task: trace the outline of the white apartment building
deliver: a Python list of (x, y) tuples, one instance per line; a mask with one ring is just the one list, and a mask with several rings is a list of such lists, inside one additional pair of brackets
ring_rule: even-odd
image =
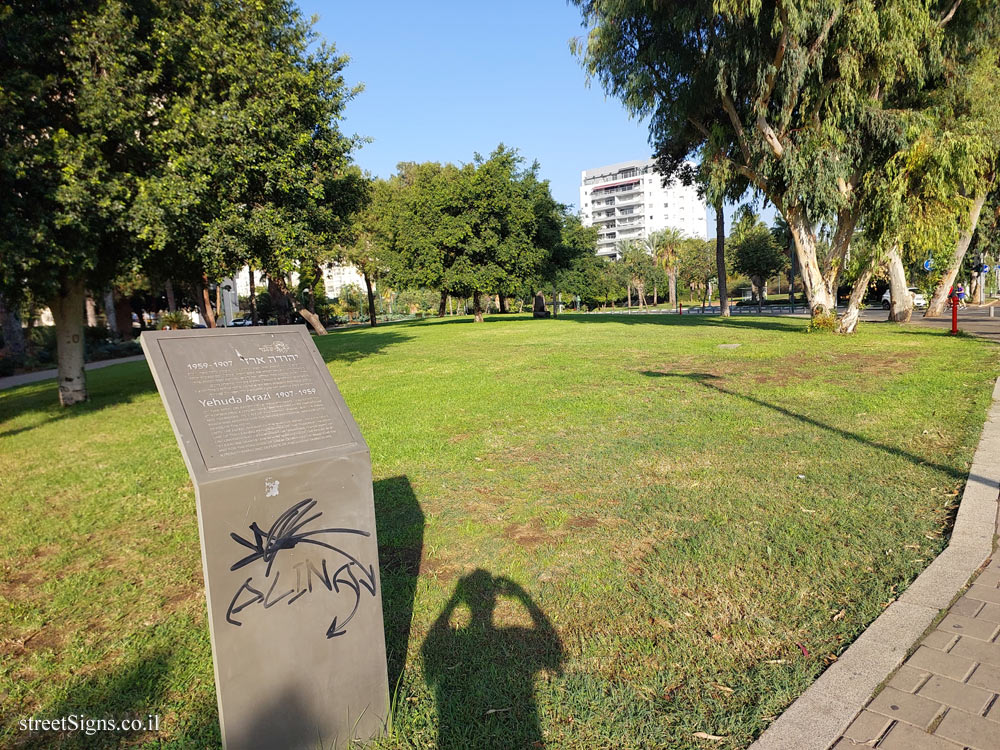
[[(345, 286), (353, 284), (366, 291), (363, 275), (352, 265), (346, 264), (342, 265), (333, 262), (321, 264), (326, 296), (330, 298), (337, 298)], [(239, 296), (248, 296), (250, 292), (249, 270), (245, 265), (235, 278), (237, 288)], [(256, 270), (254, 277), (255, 287), (266, 287), (267, 282), (266, 277), (261, 270)], [(298, 284), (299, 274), (293, 271), (290, 275), (292, 285)]]
[(596, 225), (599, 229), (596, 252), (603, 256), (618, 257), (617, 243), (623, 240), (641, 240), (658, 230), (670, 227), (678, 229), (687, 236), (706, 239), (707, 208), (704, 200), (699, 197), (695, 186), (684, 186), (678, 180), (665, 187), (652, 159), (629, 161), (582, 171), (579, 202), (583, 226)]

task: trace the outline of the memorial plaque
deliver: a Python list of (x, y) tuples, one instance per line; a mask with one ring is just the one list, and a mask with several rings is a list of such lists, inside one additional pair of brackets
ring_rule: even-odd
[(388, 690), (370, 458), (365, 442), (305, 327), (280, 326), (249, 329), (145, 332), (140, 340), (195, 487), (222, 739), (225, 748), (342, 748), (352, 740), (373, 738), (384, 727), (388, 710)]

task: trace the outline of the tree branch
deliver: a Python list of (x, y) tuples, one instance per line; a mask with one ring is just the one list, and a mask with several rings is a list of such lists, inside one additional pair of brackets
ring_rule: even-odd
[(688, 121), (694, 126), (696, 130), (708, 140), (711, 137), (709, 132), (705, 125), (699, 121), (691, 117), (687, 117)]
[(756, 122), (757, 128), (761, 132), (776, 158), (781, 159), (784, 152), (784, 148), (774, 130), (767, 122), (762, 113), (757, 115)]
[(838, 18), (841, 10), (838, 5), (825, 23), (816, 39), (810, 47), (808, 55), (808, 63), (811, 63), (825, 42), (832, 27)]
[(729, 117), (737, 136), (740, 147), (747, 165), (749, 165), (751, 159), (749, 147), (745, 136), (745, 132), (741, 121), (732, 100), (728, 94), (722, 93), (722, 99), (723, 107)]
[(853, 207), (842, 209), (838, 212), (837, 228), (831, 240), (830, 249), (823, 261), (823, 278), (829, 288), (835, 289), (838, 278), (859, 217), (857, 212)]
[(953, 17), (958, 8), (961, 4), (962, 0), (955, 0), (947, 14), (938, 21), (938, 26), (941, 27), (945, 26)]
[(760, 101), (760, 111), (765, 111), (775, 88), (777, 75), (783, 62), (788, 43), (789, 27), (787, 12), (784, 4), (779, 4), (779, 13), (782, 25), (782, 30), (772, 67), (768, 73), (765, 87), (765, 91)]
[(728, 160), (735, 168), (737, 172), (745, 177), (761, 191), (776, 207), (780, 207), (780, 204), (774, 200), (768, 191), (766, 182), (761, 176), (749, 167), (749, 166)]

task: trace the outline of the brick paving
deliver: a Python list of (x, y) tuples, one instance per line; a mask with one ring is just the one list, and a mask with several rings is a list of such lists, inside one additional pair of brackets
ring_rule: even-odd
[(995, 554), (963, 596), (955, 602), (934, 629), (923, 638), (919, 646), (832, 746), (830, 750), (848, 750), (852, 748), (874, 748), (881, 750), (1000, 750), (1000, 556)]

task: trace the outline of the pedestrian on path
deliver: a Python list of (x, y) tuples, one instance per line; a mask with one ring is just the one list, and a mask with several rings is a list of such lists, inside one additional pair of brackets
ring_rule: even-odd
[(965, 297), (966, 295), (964, 286), (960, 282), (956, 289), (956, 295), (958, 299), (958, 303), (960, 308), (966, 308)]

